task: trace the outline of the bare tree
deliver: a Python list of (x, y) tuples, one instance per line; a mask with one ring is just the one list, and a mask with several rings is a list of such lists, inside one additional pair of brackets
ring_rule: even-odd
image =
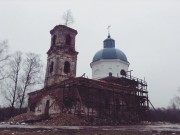
[[(178, 94), (177, 95), (173, 97), (170, 101), (170, 108), (175, 108), (180, 109), (180, 95)], [(178, 92), (179, 94), (180, 92), (180, 87), (178, 87)]]
[(170, 102), (170, 108), (175, 108), (180, 109), (180, 97), (178, 96), (176, 96), (172, 98)]
[(74, 21), (71, 11), (72, 10), (67, 10), (63, 15), (62, 17), (65, 22), (64, 21), (64, 25), (67, 25), (65, 26), (72, 24)]
[(14, 115), (14, 109), (17, 99), (17, 92), (20, 86), (19, 87), (19, 82), (20, 70), (22, 66), (22, 53), (19, 51), (18, 51), (12, 56), (14, 57), (11, 57), (9, 64), (9, 75), (7, 81), (8, 81), (7, 84), (7, 92), (5, 97), (10, 103), (11, 111), (11, 115)]
[(31, 86), (35, 86), (36, 84), (40, 84), (42, 79), (41, 78), (42, 69), (43, 65), (39, 55), (32, 53), (28, 53), (27, 55), (26, 53), (26, 58), (24, 62), (23, 69), (23, 73), (21, 77), (21, 88), (18, 92), (18, 97), (20, 105), (19, 106), (20, 113), (21, 113), (22, 107), (25, 101), (26, 95), (27, 95), (27, 91), (30, 90)]
[(0, 44), (0, 81), (4, 79), (6, 76), (7, 78), (5, 71), (5, 66), (7, 66), (7, 61), (9, 57), (8, 52), (8, 48), (7, 41), (1, 41)]
[(32, 53), (28, 53), (25, 58), (24, 60), (22, 53), (17, 51), (9, 61), (9, 67), (8, 69), (9, 73), (8, 78), (5, 79), (6, 83), (6, 90), (4, 91), (5, 95), (5, 99), (10, 103), (11, 111), (12, 112), (11, 115), (13, 115), (14, 109), (15, 107), (19, 106), (19, 112), (21, 113), (23, 105), (25, 102), (26, 97), (29, 90), (34, 89), (35, 86), (37, 86), (37, 84), (43, 84), (42, 75), (42, 66), (43, 66), (39, 55)]

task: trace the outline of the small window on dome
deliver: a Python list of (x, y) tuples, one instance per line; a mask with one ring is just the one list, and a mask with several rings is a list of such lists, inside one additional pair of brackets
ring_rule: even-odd
[(122, 76), (126, 76), (126, 72), (123, 68), (120, 72), (120, 73)]

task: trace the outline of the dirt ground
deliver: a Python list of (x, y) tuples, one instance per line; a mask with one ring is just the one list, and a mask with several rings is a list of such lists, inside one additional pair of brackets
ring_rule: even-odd
[[(25, 113), (27, 114), (22, 114), (14, 117), (12, 118), (7, 122), (3, 124), (2, 122), (0, 125), (0, 135), (180, 135), (180, 124), (162, 123), (157, 123), (145, 122), (141, 124), (143, 125), (136, 125), (114, 126), (86, 126), (87, 123), (83, 120), (73, 115), (67, 114), (63, 114), (53, 117), (54, 118), (39, 121), (40, 118), (30, 113)], [(26, 123), (22, 124), (22, 122), (30, 122), (31, 120), (38, 121), (38, 122), (33, 123), (29, 124)]]
[(51, 130), (38, 130), (34, 131), (20, 130), (19, 131), (15, 130), (0, 130), (0, 135), (180, 135), (180, 133), (174, 132), (147, 132), (131, 131), (113, 131), (109, 130), (111, 131), (95, 130), (81, 130), (75, 131), (71, 130), (59, 131), (53, 130), (55, 131)]

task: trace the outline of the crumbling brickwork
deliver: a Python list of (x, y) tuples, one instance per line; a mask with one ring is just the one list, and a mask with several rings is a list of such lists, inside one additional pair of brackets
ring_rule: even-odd
[(57, 25), (59, 26), (54, 27), (54, 29), (50, 31), (51, 35), (51, 44), (50, 48), (47, 53), (48, 55), (47, 61), (47, 65), (45, 81), (45, 87), (60, 83), (62, 81), (72, 77), (75, 77), (76, 75), (77, 56), (78, 52), (75, 51), (75, 37), (77, 33), (77, 31), (66, 26), (62, 25)]
[[(75, 115), (79, 115), (88, 119), (88, 120), (92, 120), (98, 119), (103, 123), (108, 122), (115, 121), (119, 123), (124, 122), (139, 122), (144, 119), (147, 109), (148, 111), (149, 104), (148, 97), (147, 86), (146, 82), (137, 79), (137, 80), (125, 78), (119, 78), (109, 77), (104, 80), (95, 80), (80, 77), (68, 79), (64, 81), (60, 84), (52, 87), (47, 88), (47, 90), (43, 90), (36, 92), (30, 94), (29, 102), (29, 106), (34, 105), (36, 112), (38, 107), (41, 112), (40, 114), (45, 114), (64, 113), (70, 113)], [(50, 97), (48, 102), (50, 102), (48, 106), (48, 113), (47, 112), (47, 98), (48, 94)], [(109, 80), (114, 80), (114, 83), (113, 83)], [(37, 102), (36, 98), (40, 99)], [(41, 95), (41, 97), (38, 96)]]

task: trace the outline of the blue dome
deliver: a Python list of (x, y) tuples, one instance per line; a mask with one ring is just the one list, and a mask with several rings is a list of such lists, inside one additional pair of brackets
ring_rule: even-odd
[(92, 63), (93, 62), (103, 59), (119, 59), (121, 60), (129, 63), (127, 60), (127, 58), (125, 54), (120, 50), (115, 48), (115, 40), (114, 40), (108, 36), (108, 38), (104, 40), (104, 48), (100, 50), (94, 55), (93, 59)]
[(120, 50), (115, 48), (106, 48), (99, 50), (94, 56), (93, 58), (93, 62), (103, 59), (119, 59), (123, 61), (128, 62), (127, 59), (126, 55)]

